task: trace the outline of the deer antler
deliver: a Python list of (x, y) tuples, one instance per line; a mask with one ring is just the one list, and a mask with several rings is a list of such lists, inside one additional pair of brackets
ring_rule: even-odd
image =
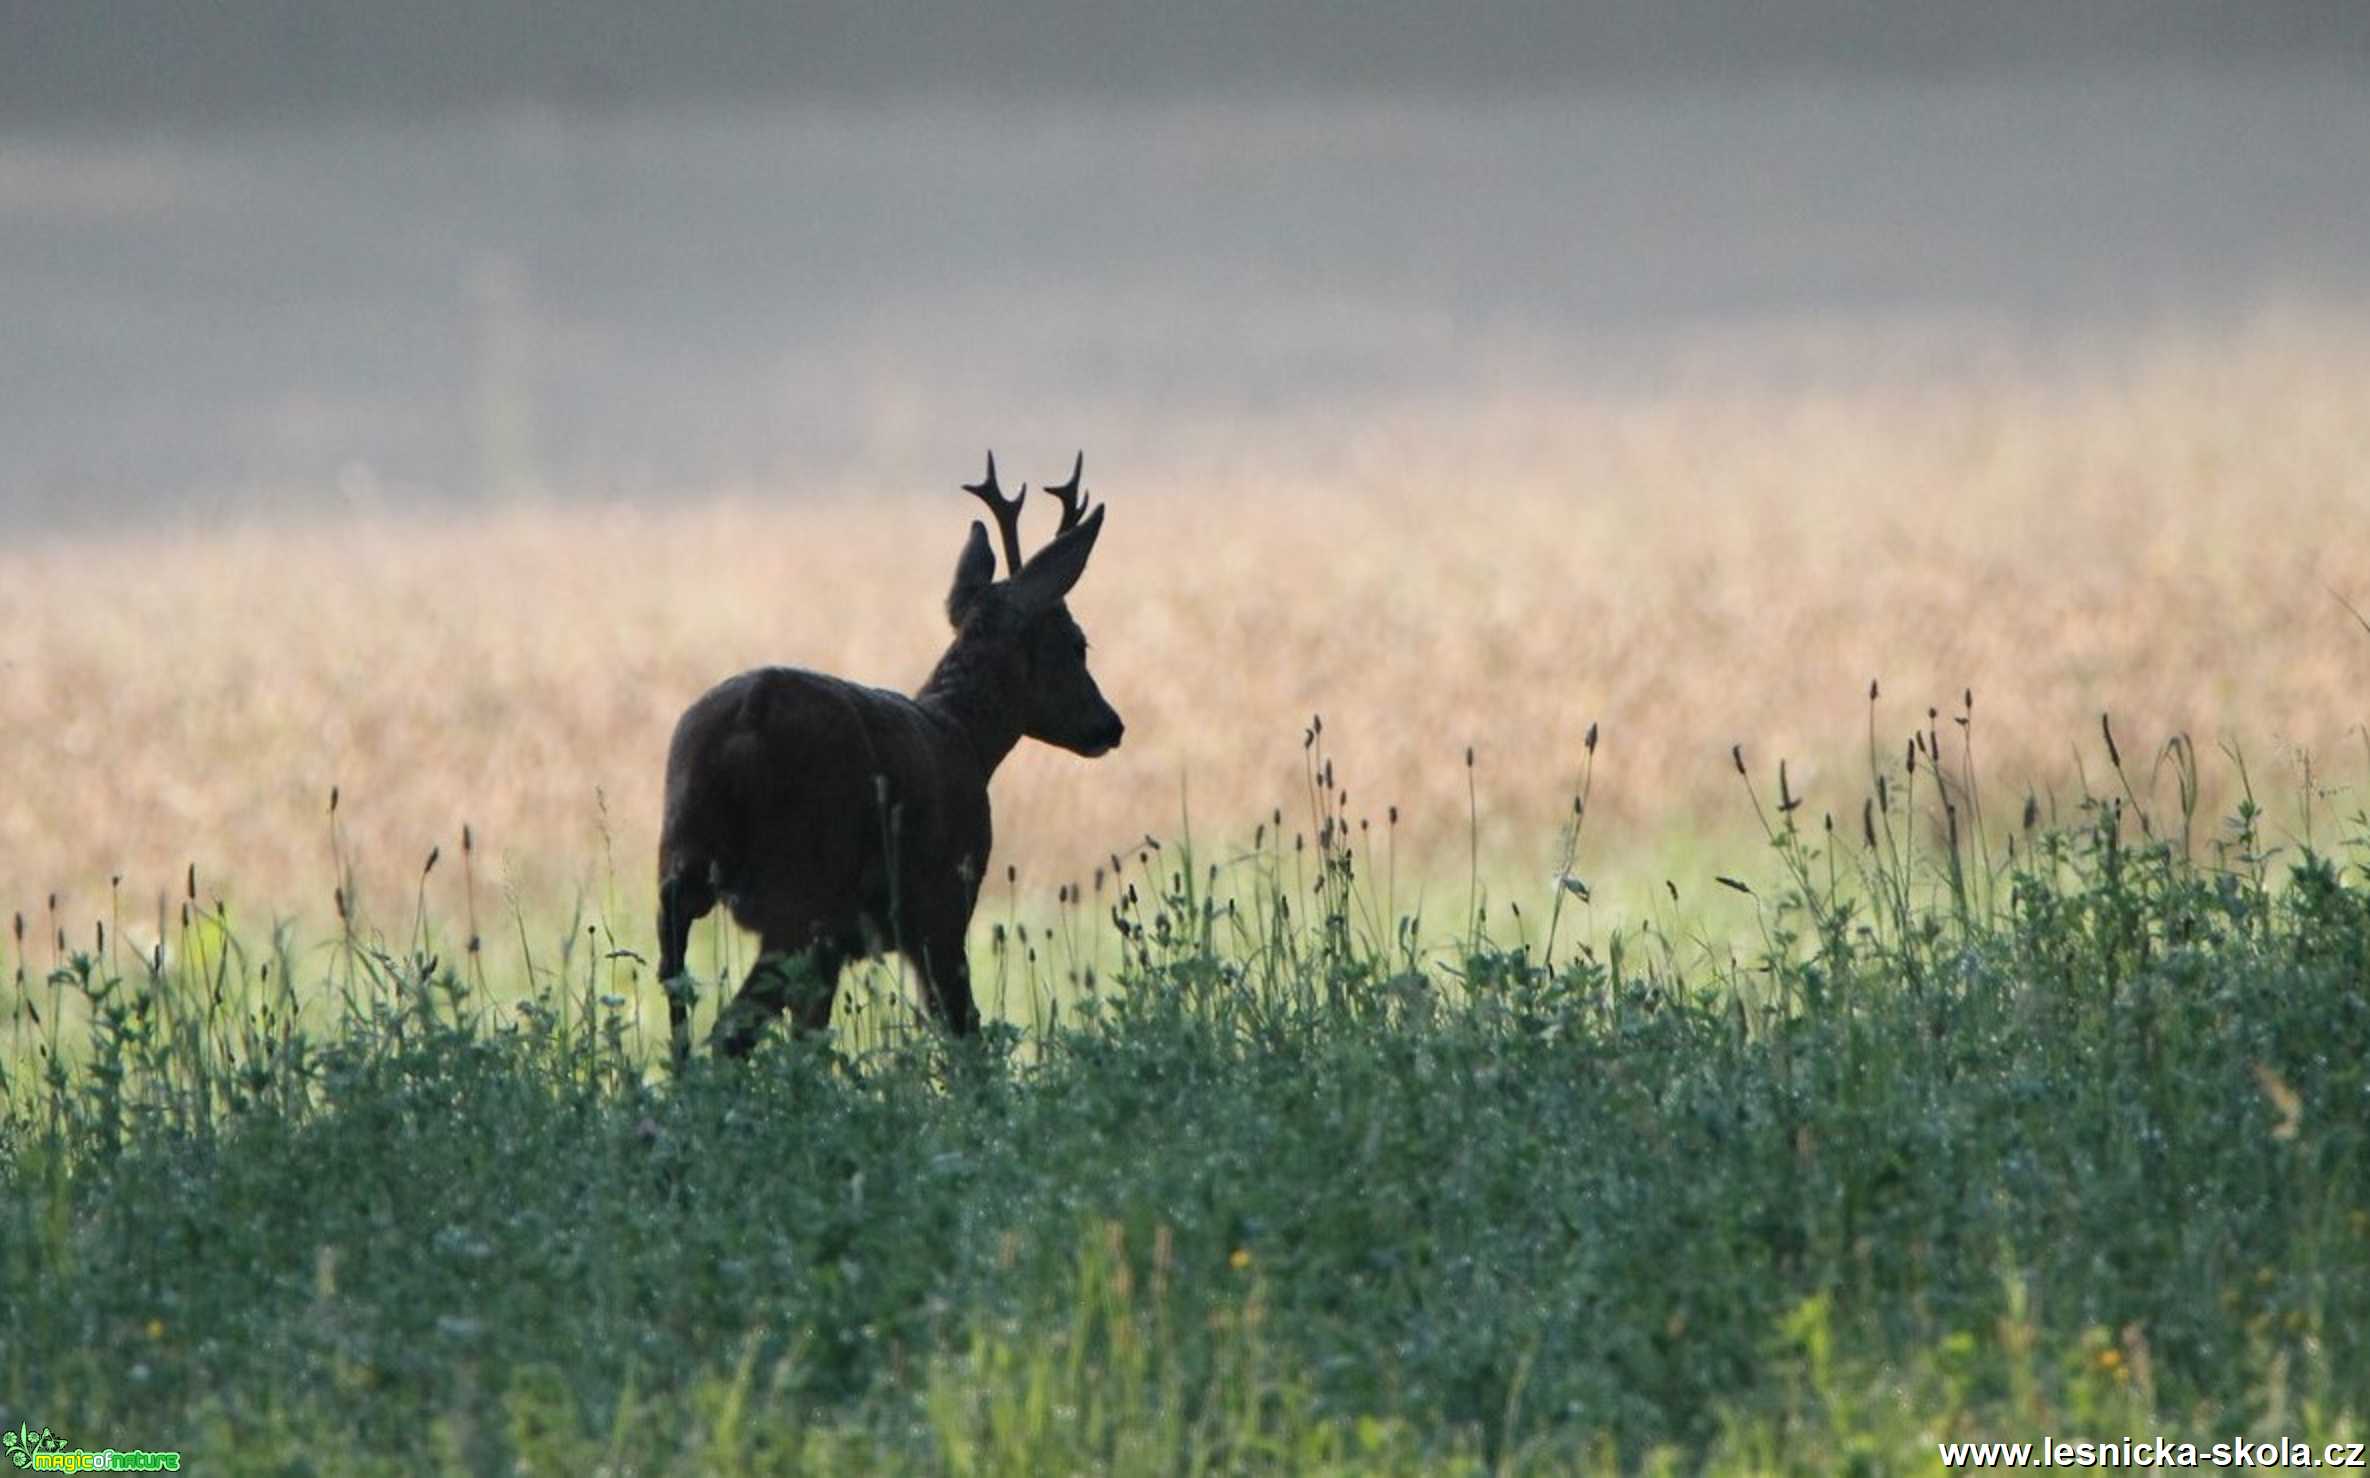
[(1019, 533), (1019, 516), (1028, 488), (1024, 483), (1018, 492), (1008, 497), (1003, 494), (998, 483), (992, 450), (987, 453), (986, 478), (980, 483), (963, 485), (964, 490), (977, 497), (991, 509), (999, 527), (1007, 565), (1007, 575), (1017, 575), (1023, 563)]
[(1080, 488), (1083, 464), (1083, 454), (1081, 450), (1077, 455), (1070, 478), (1065, 484), (1045, 486), (1044, 491), (1062, 504), (1063, 512), (1057, 533), (1065, 532), (1079, 524), (1087, 510), (1087, 501)]

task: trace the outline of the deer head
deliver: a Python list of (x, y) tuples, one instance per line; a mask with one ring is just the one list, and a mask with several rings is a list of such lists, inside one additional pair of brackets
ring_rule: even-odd
[(1081, 486), (1082, 452), (1067, 483), (1045, 489), (1063, 506), (1063, 517), (1054, 539), (1023, 564), (1018, 523), (1028, 488), (1007, 497), (998, 486), (992, 451), (983, 482), (964, 486), (991, 509), (999, 528), (1009, 577), (997, 582), (995, 556), (984, 524), (973, 522), (946, 605), (960, 647), (977, 648), (978, 656), (1018, 671), (1022, 735), (1092, 758), (1119, 746), (1125, 728), (1086, 668), (1087, 640), (1066, 606), (1066, 596), (1082, 574), (1101, 529), (1103, 508), (1088, 513)]

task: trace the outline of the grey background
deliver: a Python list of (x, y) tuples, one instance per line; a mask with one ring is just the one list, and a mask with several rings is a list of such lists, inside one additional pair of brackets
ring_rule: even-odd
[(1955, 373), (1985, 354), (2370, 298), (2370, 7), (2358, 4), (1782, 5), (963, 7), (419, 3), (375, 8), (230, 1), (10, 6), (0, 60), (0, 513), (15, 527), (369, 500), (943, 481), (987, 444), (1082, 445), (1126, 459), (1228, 437), (1248, 447), (1406, 408), (1659, 382), (1692, 344), (1815, 342), (1825, 326), (1861, 325), (1887, 353), (1774, 354), (1749, 372), (1775, 379)]

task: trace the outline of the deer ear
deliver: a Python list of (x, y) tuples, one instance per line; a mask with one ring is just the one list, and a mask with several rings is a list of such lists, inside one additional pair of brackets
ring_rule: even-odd
[(1050, 609), (1067, 595), (1081, 576), (1099, 534), (1104, 510), (1100, 505), (1079, 524), (1054, 539), (1024, 566), (1008, 583), (1023, 609), (1031, 613)]
[(951, 624), (959, 629), (980, 595), (993, 584), (995, 576), (995, 558), (985, 526), (975, 520), (958, 563), (953, 584), (947, 600), (947, 613)]

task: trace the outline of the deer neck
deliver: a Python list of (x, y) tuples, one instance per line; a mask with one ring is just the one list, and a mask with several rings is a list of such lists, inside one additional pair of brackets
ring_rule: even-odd
[(958, 638), (943, 656), (915, 698), (917, 705), (958, 732), (969, 742), (984, 775), (991, 775), (1024, 735), (1025, 668), (1019, 652), (1000, 643), (980, 643)]

